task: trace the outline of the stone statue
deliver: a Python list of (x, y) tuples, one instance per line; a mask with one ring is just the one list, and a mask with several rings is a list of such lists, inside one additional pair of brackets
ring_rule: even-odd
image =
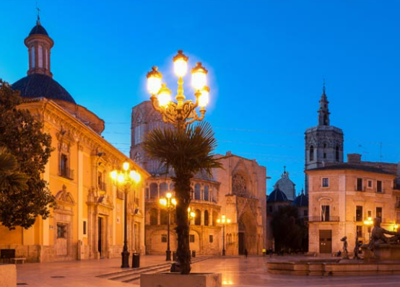
[(375, 218), (374, 221), (374, 227), (372, 230), (370, 241), (368, 247), (368, 249), (372, 250), (376, 247), (382, 244), (388, 244), (394, 239), (385, 236), (385, 234), (392, 235), (397, 235), (397, 232), (393, 232), (386, 230), (380, 226), (381, 222), (381, 218)]
[(348, 248), (347, 250), (348, 245), (347, 240), (347, 236), (344, 236), (341, 240), (343, 243), (343, 251), (344, 255), (343, 259), (349, 259), (348, 254)]

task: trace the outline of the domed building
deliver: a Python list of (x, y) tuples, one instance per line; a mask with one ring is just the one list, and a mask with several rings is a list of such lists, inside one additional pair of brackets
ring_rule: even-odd
[(280, 179), (275, 183), (274, 188), (275, 189), (280, 189), (286, 196), (288, 200), (292, 201), (295, 199), (296, 193), (295, 188), (295, 184), (290, 180), (289, 176), (289, 172), (286, 171), (286, 167), (284, 167), (284, 171), (282, 175), (281, 174), (281, 179)]
[(38, 217), (30, 229), (17, 228), (11, 231), (0, 224), (0, 249), (8, 249), (11, 245), (16, 251), (16, 256), (25, 258), (29, 262), (57, 261), (121, 257), (124, 229), (124, 192), (112, 183), (109, 173), (113, 170), (120, 168), (125, 161), (129, 162), (131, 169), (135, 170), (141, 175), (142, 181), (127, 196), (127, 210), (128, 248), (130, 252), (145, 252), (144, 235), (144, 207), (143, 184), (149, 174), (100, 136), (104, 129), (104, 121), (85, 107), (78, 105), (66, 89), (53, 79), (51, 68), (51, 50), (54, 43), (39, 19), (24, 42), (28, 49), (29, 65), (27, 76), (14, 83), (11, 87), (19, 92), (23, 100), (19, 108), (29, 110), (31, 114), (44, 124), (43, 131), (51, 135), (53, 151), (42, 176), (56, 200), (57, 206), (50, 210), (51, 216), (45, 220)]
[(307, 220), (308, 216), (308, 208), (309, 202), (308, 195), (304, 193), (304, 191), (302, 188), (301, 194), (297, 196), (293, 202), (292, 201), (292, 205), (297, 206), (299, 210), (299, 217)]

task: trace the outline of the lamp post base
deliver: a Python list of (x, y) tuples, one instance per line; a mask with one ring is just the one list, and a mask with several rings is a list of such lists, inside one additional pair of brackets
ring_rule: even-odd
[(223, 249), (222, 252), (222, 256), (225, 256), (225, 249)]
[(168, 250), (166, 252), (166, 261), (171, 261), (171, 252), (172, 251)]
[(121, 268), (129, 268), (129, 259), (130, 253), (128, 251), (124, 251), (121, 253), (122, 259), (122, 263)]

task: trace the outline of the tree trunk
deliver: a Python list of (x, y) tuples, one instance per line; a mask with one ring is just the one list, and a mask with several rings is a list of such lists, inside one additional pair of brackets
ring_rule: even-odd
[(175, 184), (175, 188), (177, 203), (176, 210), (177, 220), (177, 224), (176, 231), (178, 238), (178, 242), (177, 255), (180, 266), (181, 274), (189, 274), (191, 269), (191, 261), (189, 241), (189, 229), (188, 208), (191, 200), (190, 195), (190, 180), (192, 176), (184, 173), (180, 174), (176, 172), (176, 176), (173, 180)]

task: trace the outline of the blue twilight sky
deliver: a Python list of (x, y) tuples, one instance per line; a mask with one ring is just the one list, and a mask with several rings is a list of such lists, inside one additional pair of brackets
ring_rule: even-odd
[[(77, 103), (86, 107), (106, 121), (104, 137), (128, 156), (130, 145), (130, 108), (149, 98), (145, 89), (145, 76), (153, 65), (159, 66), (171, 90), (176, 91), (176, 80), (172, 74), (172, 58), (179, 48), (189, 56), (190, 67), (200, 60), (209, 70), (212, 102), (205, 116), (213, 126), (219, 143), (217, 153), (230, 152), (256, 161), (267, 168), (268, 176), (273, 177), (268, 183), (268, 194), (286, 166), (299, 193), (304, 184), (304, 131), (309, 127), (317, 125), (317, 111), (324, 77), (331, 114), (331, 124), (343, 129), (345, 137), (345, 153), (361, 152), (364, 160), (394, 162), (400, 162), (399, 106), (400, 52), (400, 1), (337, 0), (333, 1), (263, 0), (143, 1), (135, 0), (47, 0), (1, 0), (0, 78), (12, 83), (25, 76), (28, 68), (28, 54), (23, 42), (36, 21), (36, 1), (41, 9), (41, 22), (55, 43), (51, 56), (53, 77), (69, 91)], [(194, 97), (189, 85), (185, 90), (187, 98)]]

